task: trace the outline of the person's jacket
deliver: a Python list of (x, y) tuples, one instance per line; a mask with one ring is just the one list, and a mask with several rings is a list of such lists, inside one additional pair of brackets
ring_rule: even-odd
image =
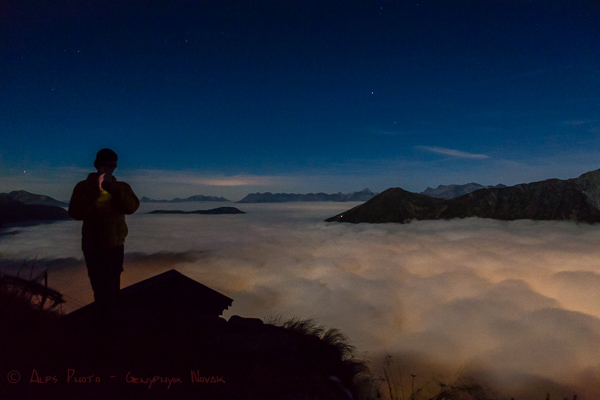
[(140, 203), (130, 186), (126, 183), (113, 180), (112, 184), (104, 184), (105, 190), (100, 190), (98, 183), (98, 173), (91, 173), (86, 180), (78, 183), (73, 190), (68, 211), (70, 216), (77, 220), (83, 220), (82, 235), (82, 251), (92, 251), (120, 246), (124, 244), (128, 231), (125, 219), (125, 214), (133, 214), (138, 208)]

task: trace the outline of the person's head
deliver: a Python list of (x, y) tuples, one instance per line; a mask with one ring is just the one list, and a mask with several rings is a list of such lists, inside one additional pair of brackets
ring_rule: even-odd
[(97, 154), (94, 162), (94, 166), (98, 171), (99, 173), (103, 173), (111, 175), (114, 170), (117, 166), (117, 162), (118, 158), (117, 154), (111, 149), (101, 149)]

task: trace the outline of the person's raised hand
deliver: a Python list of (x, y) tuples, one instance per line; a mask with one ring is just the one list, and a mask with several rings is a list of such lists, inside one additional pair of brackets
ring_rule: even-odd
[(103, 173), (98, 175), (98, 186), (101, 192), (103, 190), (102, 185), (102, 184), (104, 180), (105, 173)]

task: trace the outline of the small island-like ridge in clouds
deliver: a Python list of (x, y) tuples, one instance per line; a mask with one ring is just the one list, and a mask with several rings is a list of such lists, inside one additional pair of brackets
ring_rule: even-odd
[(485, 188), (448, 200), (412, 193), (399, 188), (390, 188), (367, 202), (326, 220), (328, 222), (345, 222), (358, 223), (362, 222), (379, 223), (391, 222), (404, 223), (414, 220), (430, 220), (475, 217), (508, 220), (526, 219), (537, 220), (568, 220), (592, 223), (600, 223), (600, 201), (599, 197), (600, 169), (583, 174), (577, 178), (565, 180), (554, 179), (506, 187)]

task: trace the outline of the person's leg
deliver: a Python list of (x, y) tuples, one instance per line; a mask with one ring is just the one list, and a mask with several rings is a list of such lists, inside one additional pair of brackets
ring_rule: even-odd
[(84, 251), (84, 256), (90, 281), (94, 294), (94, 299), (98, 308), (103, 308), (107, 303), (107, 257), (105, 251), (95, 251)]
[(123, 270), (124, 250), (124, 246), (122, 245), (117, 247), (95, 251), (85, 251), (84, 256), (92, 289), (93, 289), (96, 306), (101, 313), (108, 313), (114, 309), (117, 305), (117, 301), (120, 288), (120, 275)]
[(124, 254), (124, 246), (122, 245), (110, 250), (110, 259), (108, 277), (108, 304), (111, 309), (116, 308), (120, 289), (120, 277), (123, 270)]
[(90, 346), (94, 351), (94, 356), (101, 360), (105, 359), (118, 341), (118, 331), (117, 322), (114, 314), (117, 306), (117, 301), (120, 288), (120, 275), (123, 269), (124, 246), (117, 246), (119, 247), (84, 253), (89, 278), (94, 292), (95, 306), (92, 333), (90, 340)]

